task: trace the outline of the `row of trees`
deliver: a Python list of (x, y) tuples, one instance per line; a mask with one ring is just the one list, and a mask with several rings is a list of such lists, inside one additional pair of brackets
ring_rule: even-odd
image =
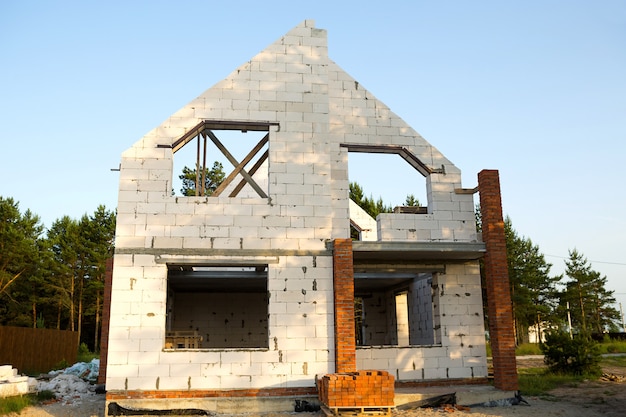
[(11, 198), (0, 197), (0, 325), (64, 329), (78, 331), (81, 341), (96, 349), (99, 344), (106, 260), (113, 255), (115, 223), (115, 214), (101, 205), (90, 215), (85, 214), (78, 220), (65, 216), (55, 221), (47, 231), (40, 222), (40, 218), (29, 210), (20, 213), (19, 204)]

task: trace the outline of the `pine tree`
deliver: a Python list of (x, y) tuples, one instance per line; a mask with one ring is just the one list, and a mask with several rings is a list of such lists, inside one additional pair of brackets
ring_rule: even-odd
[(182, 174), (178, 176), (182, 181), (181, 194), (185, 196), (196, 196), (211, 195), (223, 181), (225, 177), (223, 166), (220, 162), (216, 161), (211, 169), (205, 168), (204, 177), (204, 186), (197, 190), (196, 187), (197, 178), (202, 183), (202, 172), (198, 178), (197, 170), (184, 166)]
[(543, 254), (539, 252), (539, 247), (533, 244), (531, 239), (520, 236), (513, 228), (511, 219), (507, 216), (505, 220), (505, 231), (507, 250), (508, 268), (514, 312), (514, 319), (516, 327), (517, 342), (522, 343), (527, 341), (529, 327), (537, 327), (539, 337), (543, 324), (553, 318), (558, 301), (556, 286), (561, 276), (551, 277), (550, 270), (552, 265), (546, 262)]
[(41, 236), (43, 229), (38, 216), (27, 210), (22, 214), (19, 208), (19, 204), (11, 198), (4, 198), (0, 196), (0, 324), (23, 325), (30, 325), (31, 296), (34, 294), (29, 282), (40, 273), (41, 245)]
[(76, 322), (78, 299), (79, 283), (82, 279), (82, 270), (83, 250), (80, 235), (79, 223), (68, 216), (63, 216), (62, 218), (54, 221), (47, 235), (49, 242), (52, 258), (49, 284), (55, 289), (58, 303), (57, 311), (56, 328), (76, 331)]
[(565, 284), (565, 289), (561, 295), (561, 308), (565, 311), (568, 303), (573, 327), (582, 332), (589, 332), (602, 333), (614, 326), (619, 319), (619, 312), (612, 306), (616, 301), (613, 296), (613, 292), (606, 289), (607, 280), (606, 276), (601, 276), (599, 272), (593, 270), (587, 259), (575, 249), (569, 252), (569, 259), (565, 261), (566, 267), (565, 275), (570, 279)]
[(372, 196), (368, 197), (364, 197), (364, 193), (362, 188), (357, 182), (353, 182), (349, 184), (350, 191), (349, 195), (350, 199), (354, 201), (358, 205), (374, 219), (381, 213), (388, 213), (392, 212), (391, 206), (385, 205), (381, 197), (376, 201)]

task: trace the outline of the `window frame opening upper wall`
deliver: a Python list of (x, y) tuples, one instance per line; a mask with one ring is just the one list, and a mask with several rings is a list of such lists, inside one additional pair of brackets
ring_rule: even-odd
[[(222, 196), (235, 197), (255, 195), (261, 198), (268, 198), (269, 190), (267, 177), (259, 178), (269, 165), (269, 150), (270, 126), (278, 126), (278, 123), (266, 122), (204, 120), (179, 138), (172, 145), (157, 145), (161, 147), (170, 147), (174, 155), (185, 147), (185, 152), (173, 156), (174, 160), (172, 173), (173, 195), (177, 196), (210, 197), (218, 197)], [(195, 158), (185, 155), (185, 161), (180, 163), (179, 155), (190, 151), (192, 141), (196, 141)], [(177, 190), (179, 183), (178, 178), (191, 185), (186, 189), (196, 193), (184, 195), (181, 190)], [(209, 177), (214, 168), (221, 169), (222, 178), (215, 182)], [(191, 178), (183, 180), (183, 166), (191, 174), (195, 173), (195, 181)], [(260, 133), (251, 138), (246, 137), (248, 132)], [(212, 156), (207, 159), (209, 148)]]
[[(385, 201), (381, 195), (374, 197), (376, 190), (368, 188), (368, 184), (359, 179), (359, 175), (353, 175), (355, 169), (353, 161), (348, 160), (348, 176), (350, 184), (357, 183), (363, 190), (364, 198), (373, 198), (375, 203), (382, 202), (384, 206), (389, 205), (391, 213), (427, 214), (428, 210), (428, 196), (425, 178), (434, 173), (444, 173), (444, 168), (432, 168), (423, 163), (420, 159), (407, 148), (403, 146), (383, 144), (376, 145), (368, 144), (351, 144), (343, 143), (339, 146), (347, 149), (349, 154), (394, 155), (399, 157), (409, 166), (408, 173), (417, 171), (424, 180), (421, 187), (419, 183), (420, 177), (409, 177), (405, 176), (401, 178), (392, 177), (398, 170), (399, 165), (395, 163), (388, 165), (382, 164), (383, 159), (388, 160), (389, 158), (379, 158), (381, 162), (378, 170), (368, 164), (367, 173), (371, 172), (392, 184), (406, 184), (406, 194), (401, 197), (403, 201)], [(414, 206), (405, 204), (409, 196), (416, 198), (419, 204)]]

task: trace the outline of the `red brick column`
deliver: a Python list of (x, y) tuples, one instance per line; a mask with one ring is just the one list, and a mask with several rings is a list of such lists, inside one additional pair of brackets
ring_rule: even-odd
[(354, 283), (352, 243), (351, 239), (335, 239), (334, 243), (333, 262), (334, 288), (335, 365), (337, 373), (356, 372), (356, 340), (354, 318)]
[(100, 360), (99, 373), (97, 381), (100, 384), (104, 384), (106, 380), (106, 373), (108, 349), (109, 326), (110, 320), (111, 295), (112, 285), (113, 263), (113, 258), (109, 258), (106, 262), (105, 276), (103, 300), (103, 305), (101, 326), (100, 347)]
[(513, 313), (509, 282), (504, 225), (501, 200), (499, 174), (497, 170), (482, 170), (478, 175), (478, 185), (480, 196), (480, 204), (482, 219), (482, 233), (486, 248), (486, 254), (484, 258), (488, 309), (488, 318), (493, 361), (495, 388), (508, 391), (518, 390), (518, 381), (516, 365)]

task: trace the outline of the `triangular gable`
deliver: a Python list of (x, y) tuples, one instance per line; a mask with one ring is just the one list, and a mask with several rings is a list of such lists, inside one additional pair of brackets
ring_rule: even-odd
[(406, 147), (428, 166), (436, 170), (446, 165), (445, 171), (449, 173), (454, 165), (403, 120), (328, 57), (326, 31), (314, 28), (313, 20), (305, 20), (258, 54), (175, 113), (157, 128), (147, 134), (136, 146), (144, 148), (173, 143), (203, 120), (244, 120), (280, 122), (284, 123), (297, 118), (298, 107), (296, 103), (307, 103), (303, 96), (313, 94), (328, 94), (328, 109), (316, 107), (315, 112), (329, 113), (329, 133), (342, 143), (377, 145), (386, 144)]
[(302, 103), (304, 94), (320, 94), (327, 84), (326, 67), (328, 62), (326, 38), (326, 31), (313, 28), (314, 21), (306, 20), (232, 72), (229, 76), (214, 85), (171, 116), (159, 126), (144, 136), (134, 147), (151, 148), (158, 145), (171, 145), (186, 133), (204, 120), (217, 120), (286, 122), (292, 112), (302, 112), (295, 106), (290, 106), (290, 103)]

